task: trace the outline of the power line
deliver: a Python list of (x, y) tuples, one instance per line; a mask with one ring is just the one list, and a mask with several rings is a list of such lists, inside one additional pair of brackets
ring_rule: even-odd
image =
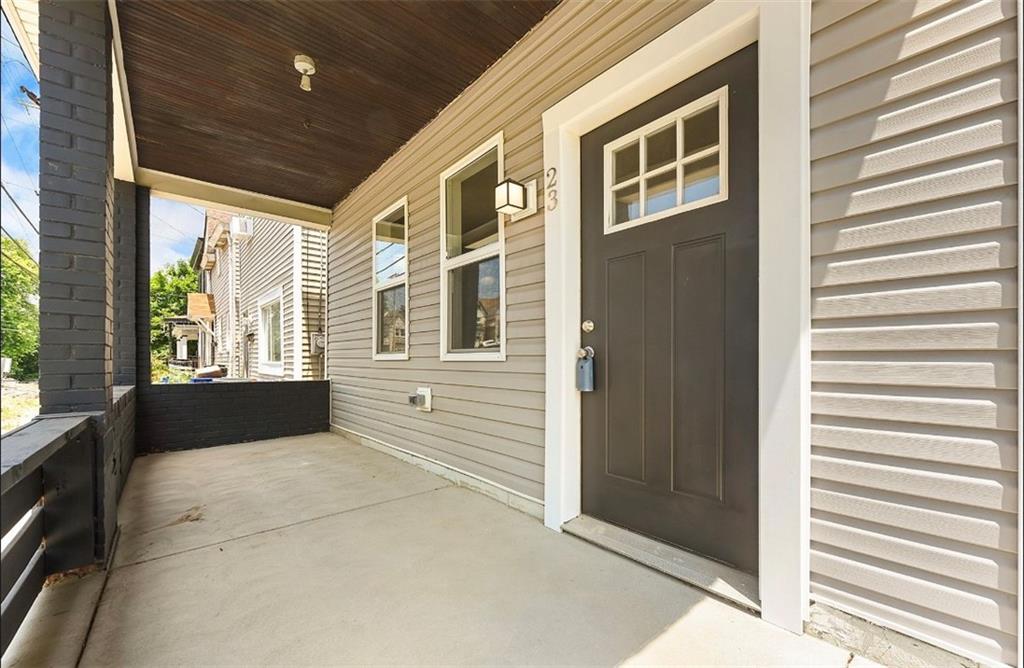
[(4, 228), (0, 227), (0, 231), (10, 239), (15, 245), (25, 256), (29, 260), (38, 267), (38, 263), (24, 248), (18, 240), (14, 237)]
[(13, 181), (0, 181), (0, 182), (8, 186), (30, 191), (31, 192), (38, 196), (39, 194), (38, 190), (35, 189), (28, 186), (12, 182)]
[(22, 66), (32, 76), (35, 81), (36, 79), (36, 75), (27, 64), (19, 60), (10, 58), (5, 60), (3, 64), (14, 64)]
[(2, 188), (3, 193), (6, 194), (17, 210), (36, 233), (37, 235), (41, 235), (38, 228), (25, 213), (17, 202), (7, 189), (6, 185), (0, 183), (0, 188)]
[(183, 231), (179, 228), (172, 224), (161, 216), (151, 211), (151, 216), (162, 222), (173, 230), (185, 236), (190, 236), (189, 234)]
[(22, 264), (20, 261), (13, 257), (8, 255), (5, 251), (0, 250), (0, 254), (5, 258), (12, 262), (31, 274), (38, 280), (37, 270), (33, 270), (33, 269)]
[(0, 114), (0, 121), (8, 135), (8, 137), (15, 150), (23, 171), (27, 176), (30, 172), (27, 166), (27, 162), (22, 154), (17, 142), (6, 121), (2, 114)]

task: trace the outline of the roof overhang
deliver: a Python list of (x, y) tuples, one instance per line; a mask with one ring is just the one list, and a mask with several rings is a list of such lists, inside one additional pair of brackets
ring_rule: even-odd
[[(152, 194), (195, 204), (322, 229), (330, 226), (332, 207), (400, 148), (545, 16), (558, 0), (399, 0), (369, 3), (307, 3), (183, 0), (162, 3), (108, 0), (113, 32), (114, 177), (151, 188)], [(18, 39), (39, 76), (38, 0), (2, 0)], [(292, 62), (293, 55), (306, 52), (318, 61), (311, 92), (300, 91)]]
[[(160, 195), (231, 211), (302, 224), (329, 225), (332, 208), (418, 132), (545, 16), (558, 0), (396, 0), (367, 3), (338, 2), (328, 3), (181, 0), (159, 3), (130, 0), (108, 0), (114, 32), (115, 97), (123, 119), (120, 142), (130, 159), (132, 179)], [(292, 59), (301, 53), (317, 60), (311, 92), (301, 90)]]
[(38, 6), (39, 0), (0, 0), (0, 5), (7, 18), (33, 72), (38, 81), (40, 74), (39, 43), (39, 11)]

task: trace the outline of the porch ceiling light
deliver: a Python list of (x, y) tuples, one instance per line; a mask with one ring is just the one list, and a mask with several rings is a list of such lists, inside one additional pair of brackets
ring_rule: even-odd
[(498, 213), (513, 215), (521, 212), (525, 210), (527, 205), (527, 189), (525, 185), (512, 179), (506, 179), (496, 186), (495, 193), (495, 208)]
[(297, 54), (294, 59), (294, 67), (301, 75), (300, 88), (307, 92), (311, 90), (311, 76), (316, 73), (316, 63), (312, 57), (302, 54)]

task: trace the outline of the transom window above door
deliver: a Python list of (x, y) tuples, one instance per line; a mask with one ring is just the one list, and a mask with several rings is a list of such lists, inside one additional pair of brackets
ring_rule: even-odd
[(615, 232), (725, 200), (728, 196), (727, 180), (728, 166), (727, 119), (728, 87), (725, 86), (604, 146), (605, 220), (604, 225), (605, 233)]

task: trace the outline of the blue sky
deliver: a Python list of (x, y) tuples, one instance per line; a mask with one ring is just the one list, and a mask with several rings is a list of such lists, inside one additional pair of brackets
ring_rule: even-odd
[[(19, 89), (23, 86), (35, 94), (39, 94), (39, 85), (26, 60), (5, 16), (2, 22), (2, 51), (0, 57), (2, 72), (0, 110), (2, 117), (0, 153), (0, 180), (33, 224), (38, 227), (38, 136), (39, 112)], [(202, 207), (154, 197), (151, 209), (151, 264), (153, 271), (176, 259), (189, 257), (197, 237), (202, 235), (205, 213)], [(2, 227), (11, 235), (26, 241), (33, 256), (38, 258), (38, 238), (36, 233), (11, 203), (6, 195), (2, 195)]]

